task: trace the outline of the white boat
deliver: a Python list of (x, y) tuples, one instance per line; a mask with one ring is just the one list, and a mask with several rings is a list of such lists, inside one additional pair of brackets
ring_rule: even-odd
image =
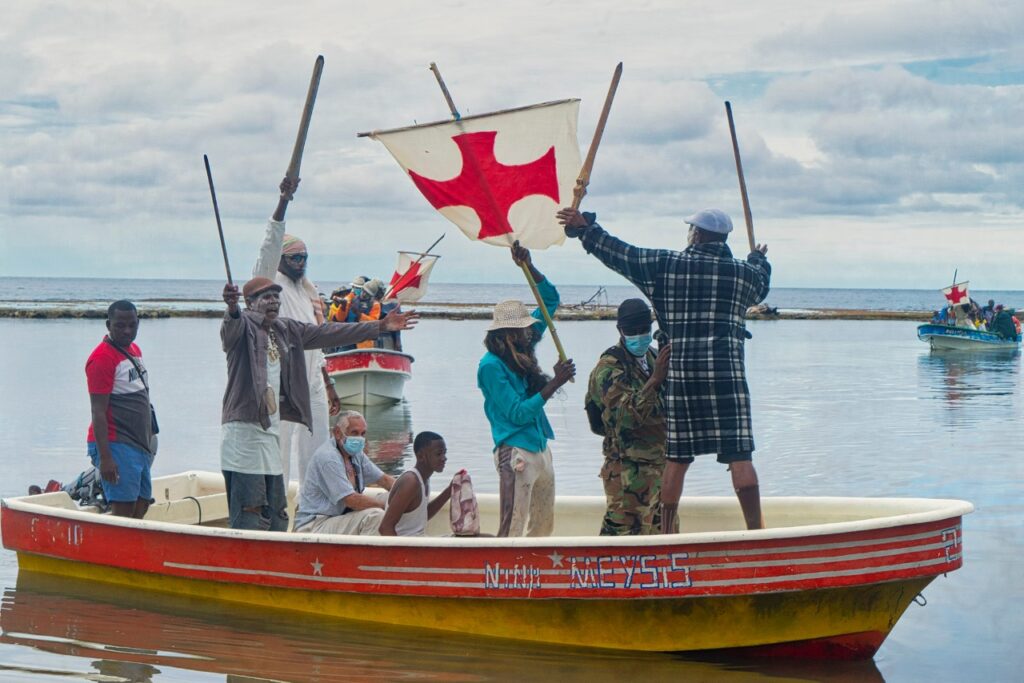
[(968, 328), (929, 323), (920, 325), (917, 329), (918, 338), (922, 341), (928, 342), (932, 350), (989, 351), (1012, 351), (1020, 348), (1019, 338), (1014, 340), (1006, 339), (993, 332), (983, 331)]
[(373, 349), (358, 349), (329, 354), (326, 356), (327, 372), (334, 381), (337, 394), (342, 403), (365, 406), (391, 404), (402, 400), (405, 382), (411, 378), (411, 370), (414, 359), (411, 355), (396, 351), (375, 348)]

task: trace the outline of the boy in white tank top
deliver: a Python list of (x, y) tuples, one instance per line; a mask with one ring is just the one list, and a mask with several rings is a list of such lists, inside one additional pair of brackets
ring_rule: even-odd
[(429, 500), (429, 480), (432, 474), (442, 472), (446, 463), (446, 444), (441, 436), (433, 432), (425, 431), (416, 435), (413, 446), (416, 459), (415, 467), (401, 475), (391, 489), (379, 530), (381, 536), (424, 536), (427, 523), (451, 498), (451, 486), (447, 487), (433, 499)]

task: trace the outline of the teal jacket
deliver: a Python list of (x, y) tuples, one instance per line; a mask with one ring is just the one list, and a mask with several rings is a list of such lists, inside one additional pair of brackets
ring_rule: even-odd
[[(478, 366), (477, 383), (484, 396), (484, 411), (490, 423), (495, 450), (502, 445), (516, 447), (533, 452), (541, 452), (546, 448), (548, 439), (554, 439), (553, 431), (544, 411), (544, 400), (539, 392), (527, 398), (527, 389), (525, 380), (508, 368), (500, 358), (488, 351), (482, 358)], [(558, 292), (546, 278), (537, 283), (538, 290), (550, 314), (554, 314), (560, 302)], [(540, 339), (547, 327), (539, 307), (531, 315), (539, 320), (533, 325), (535, 341)]]

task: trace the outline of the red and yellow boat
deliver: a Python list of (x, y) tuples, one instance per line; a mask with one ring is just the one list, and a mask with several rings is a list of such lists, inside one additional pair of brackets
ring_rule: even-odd
[[(20, 570), (103, 582), (168, 593), (358, 620), (553, 644), (644, 651), (684, 652), (718, 650), (801, 657), (859, 659), (872, 657), (907, 606), (934, 578), (962, 566), (962, 516), (974, 508), (958, 500), (854, 498), (765, 498), (762, 504), (769, 529), (746, 532), (735, 498), (684, 498), (680, 519), (686, 534), (640, 537), (602, 537), (594, 535), (604, 511), (603, 497), (565, 497), (557, 500), (555, 534), (545, 538), (445, 538), (445, 514), (433, 519), (426, 538), (391, 538), (240, 531), (223, 528), (226, 507), (220, 473), (189, 472), (154, 480), (155, 503), (145, 520), (122, 519), (78, 508), (64, 492), (3, 500), (1, 524), (4, 546), (17, 552)], [(497, 496), (479, 496), (485, 532), (496, 525)]]

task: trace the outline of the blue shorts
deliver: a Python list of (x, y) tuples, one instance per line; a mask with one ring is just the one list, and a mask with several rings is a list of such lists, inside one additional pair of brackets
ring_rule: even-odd
[[(150, 502), (152, 498), (151, 468), (152, 458), (149, 453), (128, 444), (119, 442), (109, 442), (111, 454), (118, 469), (118, 483), (101, 480), (105, 500), (109, 503), (135, 503), (139, 498)], [(95, 468), (100, 469), (100, 459), (98, 449), (95, 443), (91, 442), (88, 445), (88, 454)]]

